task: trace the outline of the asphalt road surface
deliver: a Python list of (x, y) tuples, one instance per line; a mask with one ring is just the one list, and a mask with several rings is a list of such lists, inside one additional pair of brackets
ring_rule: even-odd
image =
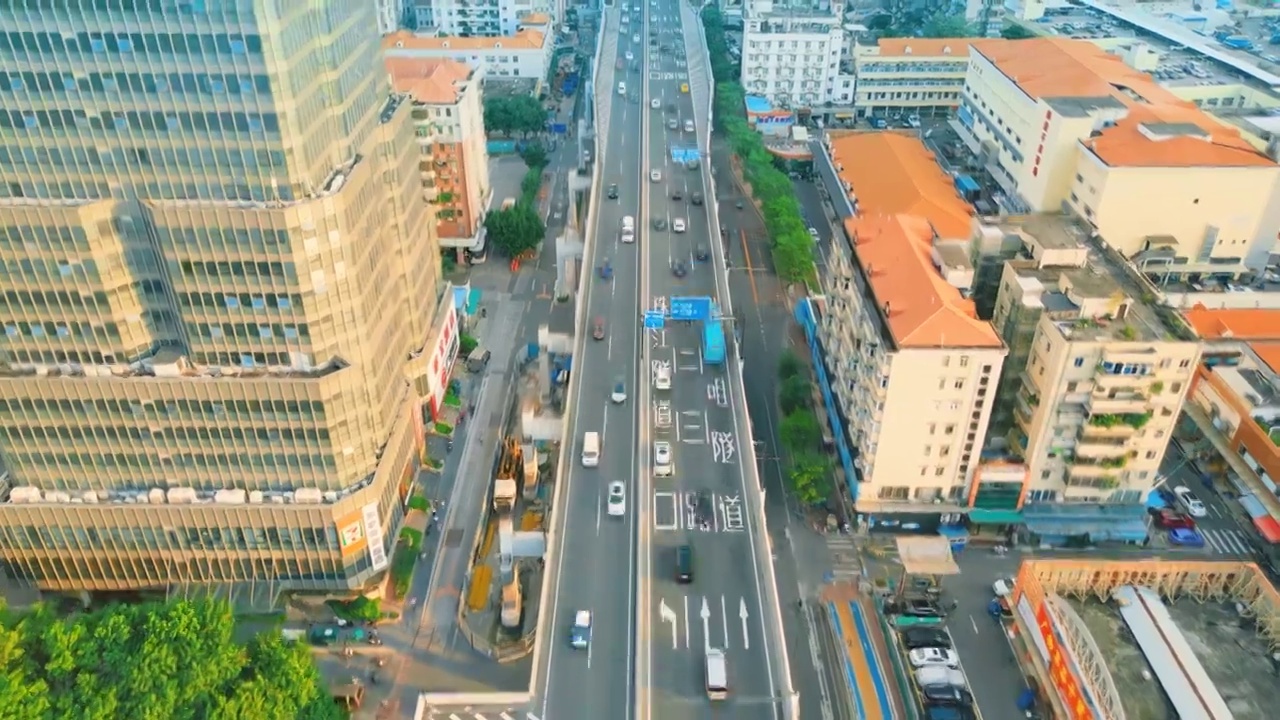
[[(616, 92), (619, 81), (636, 86), (641, 73), (615, 70), (615, 59), (642, 52), (642, 44), (619, 32), (619, 10), (608, 7), (598, 89), (600, 109), (597, 129), (605, 140), (596, 162), (601, 163), (601, 187), (594, 188), (592, 202), (598, 204), (596, 228), (590, 228), (583, 271), (590, 273), (582, 299), (589, 334), (597, 317), (604, 323), (604, 339), (587, 338), (571, 370), (578, 384), (572, 410), (573, 439), (564, 451), (570, 454), (558, 556), (547, 563), (553, 587), (551, 634), (546, 644), (542, 718), (628, 718), (633, 706), (635, 556), (636, 516), (637, 407), (633, 392), (636, 386), (639, 330), (638, 282), (640, 257), (635, 244), (621, 245), (619, 234), (623, 216), (639, 216), (641, 172), (639, 161), (642, 110), (635, 87), (636, 102)], [(577, 611), (592, 612), (592, 639), (588, 650), (572, 650), (567, 641)], [(622, 517), (610, 517), (606, 508), (607, 485), (613, 481), (623, 481), (628, 488), (627, 513)], [(600, 466), (588, 468), (580, 464), (584, 432), (600, 432), (602, 442)], [(620, 383), (629, 397), (619, 404), (610, 400), (615, 385)], [(612, 269), (612, 279), (600, 278), (599, 268), (606, 260)], [(617, 185), (618, 199), (605, 198), (606, 187)]]
[[(643, 331), (649, 363), (642, 378), (640, 436), (642, 454), (639, 501), (648, 505), (640, 515), (641, 570), (648, 578), (641, 585), (640, 624), (647, 627), (648, 654), (640, 649), (649, 685), (637, 687), (637, 693), (648, 693), (647, 715), (664, 720), (726, 716), (747, 719), (777, 717), (772, 663), (761, 623), (760, 593), (756, 565), (770, 559), (754, 557), (751, 533), (761, 531), (745, 505), (739, 434), (731, 404), (743, 399), (733, 397), (725, 365), (709, 362), (702, 352), (702, 323), (668, 322), (663, 329)], [(692, 204), (694, 192), (706, 198), (702, 171), (681, 163), (686, 151), (698, 153), (698, 133), (686, 131), (686, 121), (705, 124), (706, 108), (695, 109), (690, 83), (707, 76), (700, 46), (690, 44), (687, 56), (678, 0), (660, 0), (648, 8), (647, 34), (658, 39), (646, 47), (643, 107), (648, 116), (642, 172), (648, 193), (639, 222), (646, 241), (639, 248), (648, 267), (648, 282), (640, 284), (645, 307), (669, 313), (674, 297), (717, 297), (708, 206)], [(728, 660), (729, 698), (713, 705), (707, 696), (704, 661), (707, 648), (724, 649)], [(683, 585), (675, 580), (675, 555), (681, 545), (692, 547), (693, 580)], [(654, 442), (667, 442), (672, 449), (673, 469), (671, 476), (655, 477)], [(652, 377), (662, 369), (672, 375), (669, 391), (652, 386)], [(732, 328), (726, 323), (723, 334), (732, 346)], [(724, 361), (737, 362), (731, 347)]]

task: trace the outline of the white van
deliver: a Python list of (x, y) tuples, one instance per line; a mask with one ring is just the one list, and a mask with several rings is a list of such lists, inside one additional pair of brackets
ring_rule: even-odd
[(727, 678), (727, 660), (723, 650), (709, 647), (706, 651), (706, 677), (705, 684), (708, 697), (712, 700), (723, 700), (727, 699), (729, 689)]
[(620, 95), (626, 95), (627, 89), (626, 91), (626, 86), (625, 82), (619, 82), (617, 88), (617, 93)]
[(584, 433), (582, 451), (582, 465), (585, 467), (598, 467), (600, 459), (600, 437), (598, 432), (591, 431)]
[(629, 215), (622, 218), (622, 228), (625, 230), (630, 230), (634, 231), (635, 223), (634, 217)]
[(686, 119), (684, 122), (684, 131), (690, 133), (695, 131), (695, 125), (693, 119)]

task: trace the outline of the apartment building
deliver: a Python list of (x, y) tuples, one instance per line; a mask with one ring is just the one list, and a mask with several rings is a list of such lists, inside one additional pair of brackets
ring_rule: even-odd
[(1069, 211), (1082, 217), (1105, 243), (1142, 268), (1178, 273), (1237, 273), (1263, 265), (1280, 221), (1280, 165), (1245, 141), (1238, 130), (1222, 124), (1093, 43), (1056, 37), (1017, 41), (983, 40), (972, 44), (965, 90), (954, 126), (1006, 193), (1009, 206), (1016, 211)]
[[(1011, 452), (1024, 460), (1028, 473), (1023, 499), (1028, 503), (1066, 503), (1117, 506), (1131, 511), (1114, 519), (1118, 528), (1145, 538), (1143, 499), (1159, 480), (1158, 470), (1192, 381), (1199, 356), (1199, 341), (1172, 313), (1147, 305), (1128, 271), (1069, 233), (1043, 231), (1033, 226), (1023, 229), (1024, 257), (1005, 263), (993, 321), (1011, 351), (999, 402), (1013, 407), (1013, 425), (1008, 437)], [(1109, 526), (1104, 517), (1096, 517), (1097, 536)]]
[(563, 18), (563, 1), (557, 0), (408, 0), (405, 15), (411, 26), (421, 32), (447, 36), (472, 37), (493, 37), (514, 35), (531, 15), (542, 15), (546, 17)]
[(0, 153), (7, 180), (0, 191), (0, 269), (4, 320), (0, 346), (0, 560), (14, 581), (58, 591), (149, 589), (207, 585), (253, 593), (259, 603), (283, 589), (342, 591), (363, 587), (384, 572), (402, 519), (402, 502), (416, 471), (423, 398), (413, 392), (408, 357), (423, 350), (441, 306), (441, 287), (430, 206), (422, 199), (411, 105), (391, 93), (380, 55), (375, 5), (319, 1), (308, 3), (240, 2), (240, 13), (209, 13), (196, 25), (157, 4), (138, 4), (128, 13), (29, 9), (8, 15), (0, 66), (30, 70), (8, 75), (0, 101), (9, 119)]
[(959, 104), (968, 68), (968, 52), (972, 39), (960, 38), (935, 39), (921, 38), (881, 38), (873, 45), (855, 45), (853, 49), (856, 82), (854, 104), (857, 117), (924, 116), (942, 116), (950, 114)]
[(544, 24), (523, 25), (514, 35), (495, 37), (470, 37), (430, 35), (401, 31), (384, 37), (382, 47), (386, 58), (404, 58), (416, 60), (451, 60), (468, 64), (486, 78), (535, 80), (544, 81), (548, 75), (553, 53), (552, 43), (544, 30), (536, 29)]
[(1209, 458), (1193, 451), (1190, 456), (1207, 472), (1224, 471), (1239, 493), (1241, 504), (1262, 536), (1272, 543), (1280, 542), (1280, 501), (1276, 478), (1280, 478), (1280, 309), (1209, 309), (1198, 305), (1185, 312), (1185, 317), (1205, 343), (1185, 413), (1208, 442)]
[(839, 83), (841, 54), (845, 41), (845, 32), (841, 25), (843, 7), (819, 0), (797, 0), (785, 3), (772, 0), (745, 0), (741, 81), (747, 94), (764, 97), (775, 106), (785, 109), (816, 109), (829, 102), (841, 106), (853, 105), (853, 77), (846, 77)]
[(409, 0), (375, 0), (376, 16), (377, 25), (379, 34), (387, 34), (397, 31), (405, 21), (412, 18)]
[(849, 249), (837, 241), (828, 257), (826, 308), (819, 331), (831, 374), (830, 385), (845, 418), (850, 444), (857, 449), (857, 510), (866, 514), (938, 513), (964, 506), (981, 448), (1006, 350), (990, 324), (978, 319), (964, 292), (964, 268), (948, 261), (947, 247), (938, 245), (929, 220), (920, 216), (865, 214), (846, 221)]
[(395, 90), (411, 97), (421, 159), (419, 165), (425, 199), (435, 205), (439, 247), (459, 254), (484, 252), (483, 217), (491, 195), (486, 139), (483, 116), (482, 73), (464, 63), (452, 60), (391, 57), (385, 61)]

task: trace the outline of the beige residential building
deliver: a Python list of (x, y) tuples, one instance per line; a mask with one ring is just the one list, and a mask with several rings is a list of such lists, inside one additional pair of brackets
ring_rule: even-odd
[(1182, 274), (1238, 274), (1264, 265), (1280, 222), (1280, 165), (1248, 142), (1236, 128), (1225, 125), (1090, 41), (1056, 38), (1024, 40), (982, 40), (972, 43), (964, 94), (953, 126), (1000, 184), (1014, 213), (1069, 211), (1083, 219), (1103, 241), (1144, 270)]
[(391, 94), (380, 54), (374, 4), (242, 2), (239, 16), (209, 14), (198, 25), (177, 24), (173, 12), (139, 4), (128, 14), (31, 10), (7, 19), (7, 31), (31, 38), (70, 38), (81, 27), (82, 52), (41, 52), (36, 44), (0, 50), (0, 63), (63, 79), (2, 95), (6, 114), (28, 120), (5, 130), (5, 183), (0, 189), (0, 325), (0, 453), (6, 473), (0, 486), (0, 561), (15, 581), (54, 590), (113, 590), (213, 585), (248, 593), (260, 604), (282, 589), (343, 590), (365, 586), (386, 570), (402, 518), (402, 503), (416, 470), (423, 409), (412, 355), (427, 356), (444, 307), (430, 206), (422, 198), (411, 103)]
[(928, 116), (949, 114), (959, 105), (968, 67), (969, 44), (974, 40), (965, 38), (932, 39), (928, 38), (882, 38), (874, 45), (854, 45), (855, 105), (857, 117)]
[(1157, 481), (1160, 463), (1196, 371), (1200, 343), (1176, 315), (1145, 304), (1127, 269), (1109, 262), (1072, 235), (1029, 227), (1024, 233), (1025, 257), (1005, 264), (993, 321), (1010, 347), (1010, 358), (1002, 385), (1001, 406), (1012, 406), (1013, 424), (1009, 439), (1013, 453), (1025, 459), (1028, 471), (1024, 499), (1028, 502), (1138, 504)]
[(513, 35), (495, 36), (464, 36), (442, 35), (436, 33), (422, 34), (402, 31), (384, 36), (383, 47), (386, 58), (443, 59), (464, 62), (491, 79), (522, 79), (543, 82), (548, 77), (554, 50), (549, 20), (543, 15), (533, 15), (522, 20), (519, 28)]
[(396, 91), (407, 94), (414, 101), (413, 115), (421, 158), (419, 165), (425, 199), (436, 206), (437, 232), (440, 247), (460, 253), (464, 251), (479, 253), (484, 251), (483, 222), (491, 193), (483, 112), (482, 73), (464, 63), (452, 60), (394, 57), (385, 61)]
[(827, 294), (819, 328), (837, 404), (846, 419), (850, 445), (859, 451), (854, 464), (860, 473), (857, 504), (859, 512), (939, 512), (964, 505), (981, 449), (1006, 351), (990, 324), (978, 319), (963, 291), (973, 276), (957, 245), (939, 244), (928, 220), (915, 215), (867, 215), (847, 221), (846, 230), (852, 249), (837, 241), (828, 257)]

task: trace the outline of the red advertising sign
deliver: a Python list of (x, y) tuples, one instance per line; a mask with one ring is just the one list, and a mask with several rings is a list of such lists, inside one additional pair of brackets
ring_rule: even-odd
[(1038, 628), (1044, 640), (1049, 657), (1049, 673), (1052, 681), (1060, 696), (1069, 716), (1073, 720), (1094, 720), (1094, 716), (1082, 691), (1078, 680), (1072, 672), (1066, 649), (1059, 643), (1045, 604), (1042, 602), (1036, 613)]

